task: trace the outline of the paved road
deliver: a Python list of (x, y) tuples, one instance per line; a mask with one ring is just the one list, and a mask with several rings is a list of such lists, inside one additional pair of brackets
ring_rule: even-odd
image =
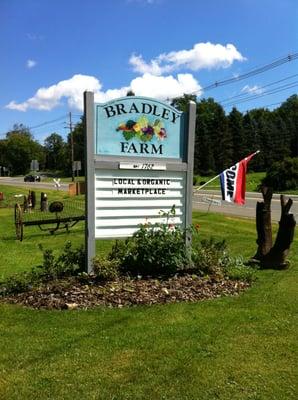
[[(262, 195), (259, 193), (250, 192), (246, 193), (246, 203), (242, 206), (231, 203), (221, 201), (221, 194), (219, 190), (215, 191), (202, 190), (194, 192), (193, 201), (193, 209), (196, 210), (218, 212), (237, 216), (255, 218), (256, 210), (256, 202), (262, 200)], [(280, 195), (274, 195), (271, 204), (271, 213), (273, 221), (279, 221), (281, 212), (280, 201)], [(298, 220), (298, 196), (289, 195), (293, 201), (291, 211), (295, 216), (296, 220)]]
[[(24, 182), (24, 178), (20, 177), (0, 177), (0, 184), (6, 185), (23, 187), (32, 188), (37, 187), (35, 188), (46, 189), (55, 189), (54, 182)], [(64, 191), (68, 190), (68, 183), (62, 183), (61, 186), (60, 190), (64, 190)]]
[[(233, 203), (222, 202), (220, 191), (201, 190), (194, 193), (193, 200), (193, 208), (194, 210), (218, 212), (231, 215), (244, 217), (255, 218), (256, 206), (256, 202), (262, 200), (262, 195), (258, 193), (254, 193), (250, 192), (246, 193), (246, 203), (244, 206), (240, 206)], [(21, 177), (0, 177), (0, 183), (9, 185), (40, 188), (45, 189), (54, 189), (54, 182), (35, 182), (25, 183)], [(280, 217), (280, 204), (279, 195), (274, 195), (271, 203), (272, 215), (272, 221), (279, 221)], [(295, 216), (296, 220), (298, 220), (298, 196), (290, 195), (293, 200), (293, 204), (291, 211)], [(68, 182), (61, 185), (60, 190), (68, 191)]]

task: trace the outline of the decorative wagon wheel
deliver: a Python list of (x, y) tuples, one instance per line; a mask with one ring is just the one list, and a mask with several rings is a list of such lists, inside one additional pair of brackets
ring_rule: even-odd
[(15, 220), (16, 234), (16, 238), (21, 241), (22, 241), (23, 237), (23, 214), (21, 206), (19, 204), (15, 204)]

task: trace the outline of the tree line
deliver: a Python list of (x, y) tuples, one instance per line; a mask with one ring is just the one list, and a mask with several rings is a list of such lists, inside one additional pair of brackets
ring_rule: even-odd
[(195, 143), (194, 172), (203, 175), (211, 175), (222, 171), (257, 150), (262, 152), (250, 162), (250, 171), (267, 171), (274, 162), (280, 161), (288, 157), (298, 157), (298, 96), (294, 94), (273, 111), (263, 108), (253, 109), (243, 114), (234, 107), (227, 115), (222, 106), (210, 98), (197, 101), (195, 96), (185, 96), (181, 98), (174, 99), (172, 105), (185, 112), (190, 99), (196, 102), (196, 124)]
[[(72, 172), (71, 141), (70, 133), (65, 140), (59, 133), (51, 133), (44, 141), (43, 145), (36, 141), (28, 128), (21, 124), (15, 124), (12, 129), (6, 133), (6, 139), (0, 140), (0, 165), (10, 172), (11, 175), (22, 175), (30, 172), (30, 165), (32, 160), (38, 160), (39, 164), (40, 170), (55, 172), (56, 175), (70, 176)], [(74, 145), (74, 160), (81, 161), (82, 169), (81, 174), (84, 174), (84, 126), (82, 118), (80, 123), (76, 125), (72, 133)]]
[[(227, 115), (221, 105), (211, 98), (199, 100), (195, 96), (185, 95), (172, 101), (172, 106), (186, 112), (189, 100), (196, 101), (196, 122), (194, 168), (195, 174), (211, 175), (222, 171), (256, 150), (261, 150), (260, 154), (250, 162), (250, 171), (267, 171), (275, 161), (281, 161), (287, 157), (298, 157), (298, 95), (292, 95), (276, 109), (271, 111), (266, 108), (258, 108), (242, 113), (234, 107)], [(59, 171), (65, 175), (71, 175), (71, 138), (69, 134), (65, 141), (61, 135), (52, 132), (45, 140), (43, 145), (36, 141), (29, 129), (22, 125), (15, 125), (11, 131), (7, 132), (5, 139), (0, 140), (0, 166), (8, 167), (13, 175), (24, 174), (29, 171), (31, 159), (39, 160), (40, 168), (44, 170)], [(84, 124), (83, 117), (73, 130), (74, 160), (80, 160), (84, 169)]]

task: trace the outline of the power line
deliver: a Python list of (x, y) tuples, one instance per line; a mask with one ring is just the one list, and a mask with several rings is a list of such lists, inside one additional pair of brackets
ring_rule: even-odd
[[(52, 120), (42, 122), (36, 125), (27, 127), (28, 126), (24, 126), (26, 129), (31, 130), (36, 130), (44, 127), (48, 125), (53, 125), (55, 122), (65, 120), (68, 116), (68, 114), (65, 114), (61, 116)], [(0, 137), (4, 137), (6, 136), (8, 132), (12, 131), (14, 129), (10, 129), (5, 133), (0, 133)], [(82, 115), (76, 114), (74, 115), (79, 118), (83, 116)], [(59, 125), (55, 124), (55, 128), (56, 127)], [(75, 122), (77, 123), (81, 122), (79, 121)], [(64, 124), (64, 122), (61, 122), (61, 124)], [(52, 129), (53, 129), (53, 127), (49, 128)]]
[(62, 122), (61, 124), (52, 126), (51, 126), (50, 130), (49, 128), (41, 130), (36, 131), (32, 131), (32, 132), (34, 135), (35, 136), (48, 135), (54, 133), (58, 133), (64, 131), (65, 128)]
[[(270, 86), (272, 86), (276, 84), (292, 78), (298, 76), (298, 74), (295, 74), (284, 78), (270, 83), (263, 86), (257, 87), (256, 90), (260, 90)], [(218, 100), (219, 103), (223, 103), (229, 100), (236, 99), (234, 98), (239, 98), (247, 96), (248, 92), (244, 92), (246, 93), (241, 93), (237, 95), (232, 96), (222, 100)], [(255, 94), (258, 94), (256, 91)], [(253, 94), (253, 92), (250, 93)]]
[(255, 68), (241, 75), (231, 77), (221, 81), (217, 81), (204, 87), (199, 90), (188, 93), (188, 95), (195, 95), (199, 92), (206, 91), (219, 87), (234, 83), (251, 77), (268, 71), (272, 69), (276, 68), (286, 63), (296, 60), (298, 57), (298, 53), (294, 53), (287, 56), (277, 59), (268, 64)]
[[(246, 79), (253, 76), (266, 72), (269, 70), (276, 68), (288, 62), (295, 61), (298, 57), (298, 53), (294, 53), (282, 58), (280, 58), (270, 63), (257, 68), (253, 69), (250, 71), (241, 75), (236, 76), (220, 81), (213, 83), (201, 89), (205, 91), (210, 90), (216, 88), (220, 86), (223, 86)], [(193, 93), (192, 94), (198, 93), (197, 92), (197, 91)]]
[[(268, 104), (262, 106), (262, 108), (267, 108), (269, 107), (281, 105), (283, 102), (278, 102), (274, 103)], [(224, 109), (229, 107), (231, 106), (223, 106)]]
[(35, 126), (29, 127), (28, 128), (28, 129), (32, 130), (30, 129), (35, 129), (41, 127), (52, 123), (66, 118), (67, 116), (66, 114), (60, 117), (50, 121), (46, 121)]
[(278, 93), (295, 87), (298, 86), (298, 81), (285, 85), (281, 86), (272, 90), (261, 94), (249, 96), (245, 98), (241, 99), (236, 102), (229, 102), (223, 105), (225, 107), (232, 105), (240, 104), (244, 102), (250, 101), (256, 99), (269, 95)]
[[(202, 90), (207, 91), (218, 87), (223, 86), (246, 79), (259, 74), (266, 72), (270, 70), (278, 67), (286, 63), (296, 60), (298, 57), (298, 53), (294, 53), (287, 56), (277, 59), (270, 63), (253, 69), (244, 74), (225, 79), (221, 81), (217, 81), (204, 87), (198, 91), (191, 92), (190, 95), (193, 95), (197, 93)], [(67, 114), (60, 117), (50, 121), (46, 121), (37, 125), (27, 128), (31, 130), (40, 128), (66, 118)], [(270, 92), (269, 92), (262, 95), (255, 97), (240, 99), (239, 103), (242, 102), (252, 100), (256, 98), (271, 94)], [(298, 75), (296, 74), (291, 76), (269, 84), (262, 87), (263, 88), (283, 81), (291, 78)], [(240, 95), (233, 96), (222, 101), (224, 102), (233, 98), (237, 98), (245, 95), (239, 94)], [(73, 114), (73, 116), (81, 118), (83, 116), (78, 114)], [(2, 133), (0, 136), (6, 136), (6, 133)], [(229, 103), (224, 106), (225, 108)]]
[(269, 104), (263, 106), (263, 108), (271, 107), (272, 106), (280, 105), (283, 103), (281, 102), (278, 102)]
[(55, 129), (57, 127), (61, 127), (66, 122), (62, 121), (61, 122), (49, 124), (45, 126), (37, 127), (39, 128), (30, 129), (30, 131), (36, 132), (40, 131), (47, 130), (47, 131)]

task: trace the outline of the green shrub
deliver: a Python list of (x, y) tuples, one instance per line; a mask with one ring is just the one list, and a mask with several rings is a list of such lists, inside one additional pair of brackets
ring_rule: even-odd
[[(125, 248), (121, 258), (121, 266), (122, 272), (134, 275), (151, 276), (167, 276), (175, 274), (179, 270), (183, 269), (189, 263), (189, 252), (186, 245), (186, 241), (185, 232), (178, 227), (170, 227), (165, 224), (148, 224), (147, 226), (143, 225), (133, 236), (125, 241)], [(118, 249), (118, 257), (119, 255), (119, 247)]]
[(76, 249), (72, 249), (70, 242), (67, 242), (64, 247), (63, 251), (59, 256), (55, 257), (52, 250), (43, 250), (42, 246), (39, 247), (43, 252), (43, 264), (37, 267), (33, 267), (30, 271), (13, 275), (0, 282), (0, 295), (23, 292), (31, 289), (41, 283), (65, 277), (74, 276), (84, 270), (85, 260), (85, 254), (83, 248)]
[(93, 261), (93, 269), (94, 273), (99, 280), (106, 281), (113, 280), (119, 277), (120, 273), (119, 269), (120, 263), (119, 258), (109, 259), (102, 257), (95, 257)]
[(242, 280), (251, 282), (255, 276), (255, 271), (250, 267), (245, 266), (242, 257), (233, 257), (229, 254), (225, 240), (217, 241), (213, 238), (196, 242), (193, 242), (192, 256), (193, 264), (192, 271), (201, 275), (211, 275), (219, 277), (226, 277), (230, 279)]
[(190, 263), (190, 250), (186, 244), (186, 231), (169, 223), (170, 217), (175, 215), (175, 207), (168, 213), (161, 212), (167, 219), (166, 223), (147, 224), (141, 225), (137, 232), (130, 238), (126, 239), (124, 243), (116, 242), (109, 257), (111, 259), (118, 259), (120, 263), (120, 269), (123, 274), (147, 276), (170, 276), (183, 269)]
[(211, 275), (218, 274), (222, 274), (227, 254), (225, 241), (217, 241), (213, 238), (209, 238), (211, 239), (201, 241), (193, 244), (192, 254), (193, 268), (196, 272), (202, 275), (206, 274)]
[(8, 294), (19, 293), (27, 291), (33, 288), (40, 281), (37, 273), (35, 268), (30, 271), (12, 275), (5, 279), (4, 281), (0, 283), (0, 297)]
[(256, 270), (250, 266), (246, 266), (243, 261), (242, 257), (227, 257), (226, 264), (224, 268), (224, 273), (227, 278), (235, 280), (239, 280), (243, 281), (250, 282), (254, 281), (256, 278)]
[[(55, 257), (52, 250), (47, 250), (43, 251), (43, 264), (37, 268), (41, 269), (40, 270), (40, 276), (44, 281), (58, 279), (64, 277), (70, 276), (74, 276), (83, 271), (85, 266), (85, 253), (83, 247), (76, 249), (72, 249), (71, 242), (67, 241), (65, 245), (61, 254)], [(43, 250), (42, 246), (39, 247)]]
[[(109, 256), (109, 260), (118, 261), (117, 267), (119, 267), (118, 272), (122, 274), (149, 276), (168, 276), (178, 273), (194, 273), (200, 275), (211, 275), (220, 278), (242, 279), (246, 281), (251, 281), (254, 276), (254, 271), (250, 268), (244, 265), (242, 258), (230, 256), (225, 240), (217, 241), (213, 238), (206, 240), (200, 240), (196, 227), (192, 227), (192, 244), (186, 245), (186, 236), (190, 230), (184, 230), (165, 224), (149, 224), (141, 226), (139, 230), (130, 238), (123, 241), (116, 241)], [(107, 267), (104, 264), (102, 268), (110, 268), (110, 266), (107, 262)]]
[(271, 167), (267, 172), (266, 177), (262, 180), (261, 184), (273, 188), (273, 190), (282, 191), (289, 190), (293, 190), (298, 188), (298, 158), (287, 158), (282, 161), (273, 163)]

